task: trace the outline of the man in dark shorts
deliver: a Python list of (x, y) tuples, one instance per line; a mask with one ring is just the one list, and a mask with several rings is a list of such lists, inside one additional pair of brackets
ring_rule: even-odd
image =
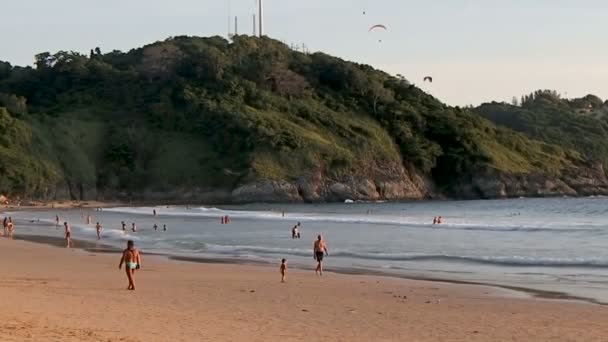
[(328, 252), (326, 244), (321, 235), (318, 235), (318, 237), (314, 244), (313, 248), (314, 258), (317, 262), (317, 266), (315, 271), (315, 275), (316, 274), (322, 275), (323, 271), (323, 259), (324, 255), (328, 255)]

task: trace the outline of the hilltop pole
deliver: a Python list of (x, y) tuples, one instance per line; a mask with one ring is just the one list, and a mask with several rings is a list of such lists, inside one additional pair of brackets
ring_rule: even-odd
[(262, 1), (264, 0), (258, 0), (258, 11), (259, 29), (259, 37), (262, 37), (263, 35), (263, 6)]

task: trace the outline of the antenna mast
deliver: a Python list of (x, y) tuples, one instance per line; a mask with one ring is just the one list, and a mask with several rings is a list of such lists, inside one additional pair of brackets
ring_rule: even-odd
[(263, 35), (263, 6), (262, 1), (264, 0), (258, 0), (258, 4), (259, 8), (258, 7), (259, 14), (258, 12), (259, 28), (259, 36), (262, 37)]

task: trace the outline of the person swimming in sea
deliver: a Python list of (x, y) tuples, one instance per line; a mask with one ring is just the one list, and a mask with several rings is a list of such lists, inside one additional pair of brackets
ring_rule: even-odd
[(129, 283), (128, 290), (135, 290), (135, 283), (134, 278), (135, 270), (139, 270), (141, 267), (141, 256), (139, 250), (135, 248), (133, 240), (129, 240), (127, 243), (127, 248), (123, 252), (119, 265), (119, 269), (121, 269), (124, 262), (125, 268), (126, 273)]

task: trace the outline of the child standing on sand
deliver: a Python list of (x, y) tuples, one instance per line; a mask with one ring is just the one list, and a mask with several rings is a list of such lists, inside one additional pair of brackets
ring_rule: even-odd
[(74, 247), (73, 246), (73, 242), (71, 238), (71, 229), (68, 223), (66, 222), (64, 222), (65, 231), (65, 235), (66, 243), (67, 243), (66, 248)]
[(285, 282), (287, 267), (287, 261), (286, 259), (282, 259), (281, 265), (280, 268), (281, 278), (281, 282), (283, 283)]

